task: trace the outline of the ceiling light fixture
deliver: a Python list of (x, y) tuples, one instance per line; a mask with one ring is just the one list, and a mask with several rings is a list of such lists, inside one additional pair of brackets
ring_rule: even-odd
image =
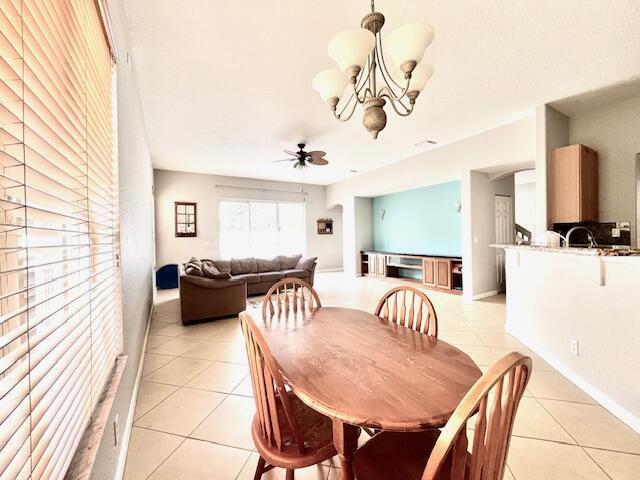
[[(388, 119), (383, 108), (388, 101), (399, 116), (409, 116), (413, 111), (416, 99), (433, 73), (433, 67), (425, 63), (420, 63), (426, 50), (433, 40), (434, 30), (429, 24), (409, 23), (398, 28), (387, 36), (383, 47), (381, 31), (385, 21), (384, 14), (375, 11), (374, 0), (371, 0), (371, 12), (363, 18), (360, 29), (346, 31), (338, 34), (329, 42), (328, 51), (329, 55), (338, 65), (340, 69), (331, 69), (322, 71), (315, 76), (312, 83), (313, 87), (328, 104), (336, 119), (345, 123), (351, 118), (358, 103), (364, 106), (363, 124), (375, 140), (378, 136), (379, 132), (385, 128)], [(338, 105), (348, 83), (353, 87), (351, 94), (338, 113)], [(387, 64), (384, 53), (390, 56), (395, 68)]]

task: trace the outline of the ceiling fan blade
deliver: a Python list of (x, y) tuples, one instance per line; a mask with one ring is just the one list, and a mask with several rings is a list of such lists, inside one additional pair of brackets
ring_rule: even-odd
[(294, 161), (298, 161), (298, 159), (296, 158), (286, 158), (288, 159), (283, 159), (271, 161), (274, 163), (281, 162)]
[(320, 157), (316, 158), (312, 158), (306, 161), (309, 163), (313, 165), (326, 165), (329, 163), (325, 158)]
[(312, 152), (308, 152), (307, 156), (309, 156), (313, 158), (317, 158), (324, 157), (326, 156), (326, 152), (322, 151), (310, 151)]
[(293, 156), (297, 158), (298, 157), (298, 153), (296, 152), (291, 151), (287, 150), (285, 150), (283, 151), (289, 155)]

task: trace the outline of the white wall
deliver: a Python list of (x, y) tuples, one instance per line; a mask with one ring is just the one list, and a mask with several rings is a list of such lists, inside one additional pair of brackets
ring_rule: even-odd
[(515, 194), (514, 202), (515, 212), (515, 221), (516, 223), (532, 232), (535, 232), (536, 212), (536, 193), (535, 170), (527, 170), (514, 173)]
[[(327, 209), (326, 187), (284, 182), (277, 182), (251, 179), (159, 170), (154, 171), (155, 180), (156, 256), (157, 267), (170, 263), (184, 262), (193, 256), (201, 258), (219, 258), (218, 213), (219, 199), (230, 198), (254, 199), (278, 201), (304, 201), (307, 226), (307, 255), (318, 257), (318, 269), (342, 269), (342, 216), (340, 208)], [(197, 202), (197, 238), (175, 238), (174, 205), (176, 201)], [(316, 221), (320, 218), (332, 218), (334, 222), (334, 235), (318, 235)]]
[[(113, 480), (119, 468), (123, 468), (127, 444), (126, 424), (131, 404), (152, 301), (154, 248), (153, 239), (153, 173), (136, 79), (135, 66), (127, 64), (129, 45), (124, 8), (120, 0), (108, 0), (112, 26), (120, 56), (117, 66), (117, 105), (120, 220), (121, 242), (121, 259), (123, 314), (123, 353), (129, 356), (106, 426), (91, 476), (92, 480)], [(114, 442), (113, 422), (116, 414), (119, 418), (120, 430), (117, 447)]]
[(625, 100), (625, 101), (589, 109), (584, 112), (572, 114), (569, 123), (569, 144), (579, 143), (584, 144), (599, 152), (599, 205), (601, 222), (632, 221), (631, 237), (633, 244), (636, 245), (635, 166), (635, 155), (640, 152), (640, 97)]
[(355, 200), (355, 233), (356, 273), (361, 274), (360, 251), (369, 250), (373, 248), (373, 234), (372, 209), (373, 203), (371, 198), (365, 197), (357, 197)]
[[(507, 271), (509, 286), (507, 293), (507, 330), (630, 426), (640, 432), (640, 383), (638, 373), (640, 361), (640, 329), (637, 321), (640, 308), (640, 257), (603, 257), (533, 251), (517, 248), (507, 250)], [(571, 338), (579, 341), (578, 356), (572, 355), (570, 347)], [(604, 285), (600, 285), (603, 273)]]
[[(470, 202), (469, 206), (471, 226), (470, 233), (471, 238), (470, 263), (472, 278), (470, 284), (465, 285), (465, 295), (472, 298), (479, 298), (489, 295), (494, 294), (501, 289), (497, 278), (497, 257), (504, 253), (500, 250), (489, 246), (496, 242), (495, 233), (495, 194), (510, 196), (513, 200), (514, 192), (514, 185), (513, 174), (492, 181), (487, 173), (472, 171), (470, 175)], [(462, 270), (468, 270), (469, 260)]]
[(536, 108), (536, 160), (535, 164), (536, 180), (536, 217), (535, 228), (533, 232), (534, 239), (545, 239), (545, 233), (549, 227), (548, 222), (547, 199), (548, 195), (547, 188), (547, 171), (551, 150), (564, 146), (569, 145), (569, 118), (547, 105), (543, 105)]

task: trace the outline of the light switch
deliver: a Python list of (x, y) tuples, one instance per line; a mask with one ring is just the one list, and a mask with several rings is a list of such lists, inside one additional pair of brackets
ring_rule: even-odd
[(474, 236), (473, 238), (474, 244), (478, 244), (479, 240), (477, 236)]

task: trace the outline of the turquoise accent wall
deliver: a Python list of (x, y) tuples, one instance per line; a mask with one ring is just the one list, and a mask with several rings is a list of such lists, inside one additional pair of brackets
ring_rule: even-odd
[[(461, 214), (456, 210), (455, 203), (460, 201), (461, 181), (453, 181), (447, 183), (375, 197), (372, 202), (373, 246), (375, 250), (414, 254), (450, 256), (461, 256)], [(385, 211), (384, 219), (380, 219), (380, 212)]]

